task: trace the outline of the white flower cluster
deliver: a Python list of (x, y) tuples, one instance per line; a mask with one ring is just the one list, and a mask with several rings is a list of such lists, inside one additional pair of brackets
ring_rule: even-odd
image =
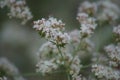
[(0, 80), (7, 80), (7, 77), (3, 76), (4, 77), (0, 77)]
[[(50, 42), (47, 42), (43, 44), (40, 48), (37, 54), (41, 60), (48, 60), (58, 55), (59, 53), (58, 49), (57, 48), (55, 44), (54, 46), (54, 44)], [(62, 49), (62, 51), (63, 51), (63, 50)]]
[(80, 23), (81, 24), (80, 31), (80, 32), (83, 37), (90, 36), (91, 36), (91, 33), (92, 35), (97, 25), (95, 22), (95, 18), (89, 17), (88, 14), (84, 13), (78, 13), (77, 18), (77, 19)]
[[(79, 48), (78, 53), (79, 54), (80, 54), (82, 50), (89, 51), (90, 52), (94, 49), (94, 45), (93, 42), (88, 38), (90, 37), (83, 37), (83, 35), (81, 35), (81, 31), (79, 30), (74, 30), (69, 33), (71, 38), (71, 44), (68, 45), (68, 48), (72, 46), (75, 50), (76, 49)], [(71, 49), (67, 49), (70, 51), (74, 50), (70, 48)], [(77, 52), (76, 51), (76, 53), (77, 53)]]
[(64, 60), (61, 60), (61, 57), (58, 56), (57, 61), (56, 59), (57, 64), (61, 65), (59, 64), (61, 64), (65, 65), (68, 69), (67, 72), (71, 75), (74, 80), (78, 75), (82, 66), (80, 63), (81, 63), (81, 62), (78, 56), (77, 55), (73, 57), (70, 53), (66, 53), (62, 56), (64, 56)]
[(88, 80), (80, 75), (78, 76), (77, 76), (75, 80)]
[(55, 44), (54, 46), (54, 44), (50, 42), (46, 42), (46, 43), (42, 45), (38, 53), (37, 53), (39, 57), (40, 55), (39, 59), (40, 59), (37, 65), (38, 69), (37, 67), (37, 72), (42, 72), (43, 74), (52, 72), (53, 71), (57, 69), (58, 69), (59, 65), (63, 65), (69, 68), (67, 72), (74, 78), (79, 74), (81, 66), (79, 57), (78, 56), (74, 57), (71, 55), (72, 54), (68, 52), (66, 48), (61, 48), (62, 53), (63, 57), (63, 60), (56, 46)]
[(107, 45), (109, 46), (105, 47), (105, 50), (112, 61), (110, 61), (110, 64), (114, 66), (118, 66), (120, 63), (120, 44), (114, 45), (115, 44), (110, 44), (112, 45)]
[(47, 42), (43, 44), (40, 48), (37, 54), (39, 57), (38, 56), (39, 60), (36, 66), (37, 67), (36, 71), (38, 72), (42, 72), (43, 75), (47, 73), (50, 73), (58, 68), (58, 65), (55, 60), (59, 59), (55, 57), (59, 57), (58, 56), (60, 57), (59, 54), (57, 47), (57, 46), (50, 42)]
[(71, 60), (72, 62), (70, 66), (70, 71), (69, 71), (73, 78), (76, 78), (78, 75), (82, 66), (80, 63), (80, 60), (78, 56), (75, 56), (74, 59), (72, 58), (74, 60)]
[(39, 63), (35, 66), (37, 67), (36, 71), (38, 72), (42, 72), (42, 74), (49, 73), (57, 69), (58, 67), (58, 65), (53, 62), (55, 60), (46, 61), (48, 60), (44, 61), (39, 61)]
[(109, 20), (107, 21), (112, 20), (113, 21), (117, 19), (118, 19), (120, 12), (120, 10), (118, 6), (109, 0), (105, 0), (107, 1), (100, 1), (99, 0), (98, 5), (102, 11), (100, 12), (102, 13), (98, 14), (98, 19), (102, 21), (103, 20)]
[[(1, 69), (7, 74), (4, 74), (10, 76), (15, 80), (25, 80), (20, 74), (17, 68), (11, 63), (6, 59), (4, 58), (0, 58), (0, 69)], [(5, 79), (6, 80), (6, 78), (2, 79), (4, 80)]]
[(80, 35), (80, 30), (74, 30), (69, 33), (69, 34), (71, 38), (71, 43), (74, 43), (72, 44), (77, 43), (75, 45), (79, 43), (80, 43), (81, 36)]
[(16, 18), (21, 19), (22, 23), (23, 24), (24, 24), (33, 17), (29, 9), (26, 5), (25, 0), (2, 0), (4, 1), (0, 1), (0, 7), (2, 8), (6, 6), (9, 8), (10, 12), (8, 14), (9, 17), (12, 18)]
[(78, 13), (86, 13), (91, 16), (95, 16), (98, 21), (110, 21), (110, 22), (115, 20), (119, 18), (120, 10), (118, 6), (109, 0), (103, 1), (105, 0), (100, 0), (102, 1), (98, 1), (91, 3), (93, 2), (90, 2), (86, 1), (81, 4), (78, 10)]
[(41, 36), (46, 38), (47, 40), (48, 38), (48, 41), (52, 42), (60, 46), (63, 46), (69, 42), (70, 38), (70, 36), (66, 33), (64, 31), (64, 26), (65, 24), (60, 20), (55, 19), (57, 18), (49, 17), (49, 19), (47, 20), (43, 18), (41, 20), (35, 21), (34, 20), (34, 24), (33, 28), (34, 28), (39, 31), (39, 32)]
[(96, 77), (100, 79), (111, 80), (119, 80), (120, 78), (120, 72), (113, 69), (112, 68), (101, 65), (94, 64), (96, 65), (92, 65), (92, 72), (96, 73), (95, 74), (95, 76), (98, 76)]
[(90, 14), (91, 15), (96, 14), (97, 10), (97, 4), (95, 3), (93, 3), (86, 1), (84, 2), (80, 5), (80, 6), (78, 10), (78, 13), (84, 12)]
[(115, 39), (120, 40), (120, 25), (118, 25), (118, 26), (113, 28), (113, 33), (115, 33), (117, 37), (117, 38)]

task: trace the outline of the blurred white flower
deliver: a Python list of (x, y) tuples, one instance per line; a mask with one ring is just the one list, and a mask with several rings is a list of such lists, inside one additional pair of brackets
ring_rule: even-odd
[(56, 65), (52, 60), (48, 61), (41, 61), (35, 66), (37, 67), (36, 71), (38, 72), (42, 72), (43, 74), (52, 72), (52, 71), (57, 69), (58, 67), (57, 63)]
[(92, 14), (92, 15), (96, 14), (97, 10), (97, 4), (96, 3), (92, 3), (87, 1), (84, 1), (80, 6), (78, 10), (79, 14), (80, 12), (84, 12), (90, 15)]
[[(0, 69), (2, 69), (6, 74), (6, 75), (10, 76), (15, 80), (19, 80), (17, 79), (21, 80), (25, 80), (21, 75), (16, 67), (5, 58), (0, 58)], [(3, 77), (2, 80), (6, 80), (6, 77)], [(17, 75), (17, 76), (16, 77), (16, 75)]]
[(88, 17), (88, 14), (84, 13), (80, 13), (77, 15), (77, 19), (80, 23), (81, 27), (80, 28), (80, 32), (83, 38), (85, 35), (85, 37), (88, 36), (86, 37), (91, 36), (91, 34), (93, 34), (95, 29), (97, 25), (95, 22), (96, 19), (91, 17)]
[(118, 34), (116, 35), (120, 36), (120, 25), (118, 25), (118, 26), (113, 28), (113, 33)]
[(95, 64), (96, 65), (92, 65), (92, 72), (94, 72), (96, 77), (100, 79), (113, 80), (111, 79), (115, 80), (119, 80), (120, 78), (120, 72), (113, 69), (112, 68), (101, 65)]
[(8, 15), (10, 18), (14, 18), (21, 19), (21, 23), (24, 24), (29, 20), (32, 19), (33, 16), (32, 15), (29, 9), (26, 5), (26, 4), (25, 0), (4, 0), (0, 1), (0, 7), (2, 8), (6, 6), (7, 6), (10, 11), (8, 14)]
[(109, 0), (105, 0), (107, 1), (100, 1), (97, 3), (99, 8), (100, 8), (101, 12), (99, 14), (98, 12), (97, 18), (98, 20), (103, 21), (103, 20), (108, 21), (113, 21), (119, 18), (120, 14), (119, 16), (120, 12), (120, 10), (118, 6)]
[[(109, 55), (110, 60), (112, 60), (112, 62), (110, 62), (110, 66), (112, 64), (114, 66), (116, 66), (120, 64), (120, 44), (114, 45), (115, 44), (110, 44), (112, 45), (109, 45), (105, 47), (105, 52), (106, 50), (108, 57)], [(113, 62), (114, 62), (115, 63), (113, 63)]]

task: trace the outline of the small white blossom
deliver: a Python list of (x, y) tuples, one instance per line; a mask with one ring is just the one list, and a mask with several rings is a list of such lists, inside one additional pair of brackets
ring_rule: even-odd
[(101, 65), (98, 65), (96, 64), (92, 66), (92, 72), (96, 73), (95, 74), (95, 76), (98, 76), (96, 77), (100, 79), (103, 78), (101, 79), (112, 80), (119, 80), (120, 78), (120, 72), (113, 69), (112, 68)]
[[(0, 58), (0, 69), (4, 70), (4, 71), (6, 74), (7, 75), (12, 77), (13, 79), (18, 80), (18, 79), (21, 80), (25, 80), (20, 74), (17, 68), (11, 63), (6, 59), (4, 58)], [(2, 79), (4, 80), (5, 79), (6, 80), (6, 78)], [(17, 76), (16, 77), (16, 75), (17, 75)]]
[(95, 22), (95, 18), (87, 17), (89, 16), (85, 13), (79, 13), (77, 17), (77, 19), (80, 23), (81, 24), (80, 31), (81, 35), (87, 37), (85, 36), (90, 36), (94, 31), (97, 25)]
[[(42, 45), (37, 53), (38, 57), (39, 55), (40, 60), (49, 60), (49, 59), (54, 57), (58, 55), (59, 52), (56, 46), (55, 44), (54, 46), (54, 44), (50, 42), (47, 42)], [(64, 51), (63, 49), (62, 51)]]
[(4, 77), (0, 77), (0, 80), (7, 80), (7, 77), (3, 76)]
[(99, 1), (98, 4), (99, 8), (100, 6), (101, 13), (98, 13), (97, 18), (98, 20), (103, 21), (103, 20), (108, 21), (113, 21), (117, 19), (118, 19), (120, 12), (120, 10), (118, 6), (109, 0), (105, 0), (107, 1)]
[(78, 10), (78, 12), (83, 12), (87, 13), (91, 15), (92, 14), (96, 14), (97, 10), (97, 4), (95, 3), (93, 3), (86, 1), (84, 2), (80, 5), (80, 6)]
[(37, 69), (36, 71), (38, 72), (42, 72), (43, 74), (47, 73), (51, 73), (50, 72), (57, 69), (58, 67), (57, 63), (56, 65), (52, 60), (48, 61), (41, 61), (36, 65)]
[[(106, 51), (109, 57), (112, 61), (112, 65), (113, 63), (114, 61), (114, 63), (113, 67), (117, 62), (118, 66), (120, 63), (120, 44), (114, 45), (115, 44), (110, 44), (112, 45), (109, 45), (105, 47), (105, 51)], [(111, 62), (110, 63), (111, 65)], [(117, 66), (117, 65), (116, 64), (116, 66)]]
[(71, 38), (71, 41), (74, 45), (74, 43), (78, 43), (76, 44), (80, 43), (81, 36), (80, 35), (80, 30), (76, 30), (78, 29), (71, 31), (69, 34)]
[(78, 13), (77, 16), (77, 21), (78, 19), (79, 23), (83, 23), (86, 22), (87, 18), (88, 18), (88, 14), (84, 13)]
[(114, 33), (120, 36), (120, 25), (118, 25), (118, 26), (113, 28), (113, 33)]
[(78, 76), (74, 79), (72, 80), (87, 80), (87, 79), (83, 77), (80, 75)]
[(77, 75), (78, 75), (82, 66), (81, 66), (79, 57), (77, 56), (75, 56), (70, 66), (70, 73), (74, 79)]

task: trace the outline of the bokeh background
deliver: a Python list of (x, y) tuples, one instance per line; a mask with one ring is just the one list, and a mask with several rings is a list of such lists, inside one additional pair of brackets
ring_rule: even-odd
[[(7, 17), (8, 8), (0, 9), (0, 57), (4, 57), (6, 58), (17, 66), (21, 73), (22, 74), (31, 73), (35, 73), (35, 71), (36, 67), (35, 67), (37, 59), (36, 57), (36, 53), (39, 49), (39, 47), (46, 41), (43, 39), (41, 39), (37, 32), (32, 28), (33, 26), (33, 21), (36, 20), (43, 18), (47, 18), (49, 16), (53, 16), (57, 18), (62, 20), (66, 25), (66, 31), (70, 31), (74, 29), (79, 29), (79, 24), (77, 20), (76, 21), (76, 16), (78, 8), (81, 2), (86, 1), (84, 0), (26, 0), (26, 2), (31, 11), (33, 15), (33, 19), (30, 21), (25, 25), (21, 25), (19, 20), (13, 19), (9, 19), (8, 15)], [(112, 29), (108, 26), (106, 27), (98, 28), (94, 35), (92, 39), (96, 45), (96, 50), (98, 50), (103, 46), (111, 41), (111, 34)], [(41, 78), (43, 77), (37, 75), (29, 76), (25, 75), (23, 76), (29, 80), (33, 80), (35, 79), (37, 80), (36, 77)], [(118, 0), (114, 0), (112, 1), (116, 3), (119, 5), (120, 5), (120, 1)], [(96, 0), (88, 0), (91, 1), (98, 1)]]

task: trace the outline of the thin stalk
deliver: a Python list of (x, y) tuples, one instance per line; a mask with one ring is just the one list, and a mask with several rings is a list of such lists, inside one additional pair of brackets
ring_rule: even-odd
[[(33, 73), (35, 72), (31, 73), (23, 73), (22, 76), (38, 76), (36, 75), (41, 76), (44, 74), (37, 72)], [(62, 70), (60, 71), (55, 71), (48, 73), (51, 74), (61, 72), (65, 72)]]
[(71, 80), (69, 73), (67, 76), (68, 76), (68, 80)]
[(64, 58), (61, 51), (59, 46), (57, 45), (56, 45), (59, 52), (62, 58), (63, 61), (64, 59)]

